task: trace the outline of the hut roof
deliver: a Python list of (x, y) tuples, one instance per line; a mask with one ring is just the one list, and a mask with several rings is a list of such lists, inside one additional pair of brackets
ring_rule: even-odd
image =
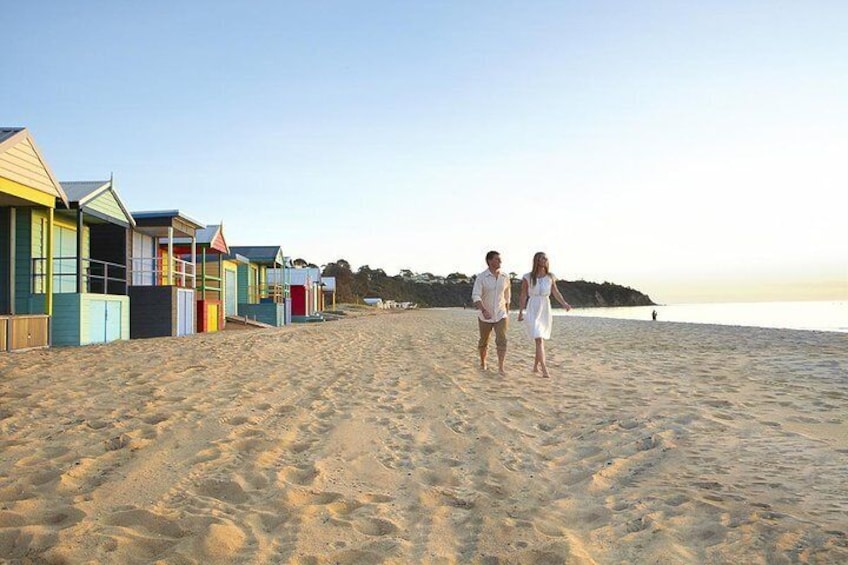
[(62, 182), (61, 185), (66, 194), (71, 207), (81, 208), (88, 213), (99, 215), (88, 208), (88, 205), (101, 198), (111, 197), (121, 210), (123, 218), (114, 218), (115, 219), (122, 220), (129, 226), (135, 226), (135, 221), (130, 211), (128, 210), (114, 186), (113, 180), (92, 181), (70, 181)]
[[(67, 196), (26, 128), (22, 127), (0, 127), (0, 176), (44, 194), (57, 198), (67, 207), (68, 203)], [(12, 163), (20, 163), (22, 159), (36, 167), (28, 170), (23, 175), (19, 165)], [(9, 167), (4, 167), (4, 159)]]
[[(223, 224), (209, 225), (196, 231), (195, 239), (197, 244), (229, 255), (230, 251), (223, 234)], [(190, 244), (191, 240), (188, 238), (175, 238), (175, 244)]]
[(284, 264), (282, 248), (278, 246), (230, 246), (230, 254), (238, 254), (246, 257), (252, 262), (259, 264), (270, 266), (278, 266)]
[(160, 211), (148, 211), (132, 212), (132, 215), (135, 220), (137, 228), (141, 231), (159, 237), (164, 237), (168, 236), (168, 228), (174, 228), (174, 236), (190, 237), (195, 236), (197, 231), (205, 226), (201, 223), (184, 214), (178, 210), (162, 210)]

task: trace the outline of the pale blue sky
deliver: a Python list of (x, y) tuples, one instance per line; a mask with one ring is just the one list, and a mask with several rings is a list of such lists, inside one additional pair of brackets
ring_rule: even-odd
[(594, 2), (38, 2), (3, 7), (5, 56), (0, 60), (0, 125), (28, 127), (60, 180), (92, 180), (113, 175), (130, 210), (179, 209), (202, 222), (223, 222), (231, 245), (280, 244), (287, 254), (321, 264), (341, 258), (395, 274), (402, 268), (438, 274), (479, 272), (487, 249), (501, 250), (506, 271), (525, 272), (535, 251), (546, 250), (560, 278), (615, 282), (634, 287), (663, 302), (749, 299), (848, 298), (848, 223), (845, 219), (848, 178), (848, 2)]

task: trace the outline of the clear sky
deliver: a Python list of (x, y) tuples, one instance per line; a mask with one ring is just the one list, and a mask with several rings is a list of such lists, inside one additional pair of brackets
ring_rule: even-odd
[(36, 1), (3, 5), (4, 54), (0, 61), (0, 125), (28, 127), (59, 180), (96, 180), (114, 174), (118, 190), (131, 210), (178, 209), (203, 223), (223, 222), (230, 245), (281, 245), (286, 255), (319, 264), (342, 259), (395, 274), (401, 269), (439, 274), (480, 272), (488, 249), (501, 250), (506, 271), (524, 273), (536, 250), (545, 250), (559, 278), (614, 282), (639, 289), (659, 302), (848, 298), (848, 2), (836, 1), (466, 1), (386, 2)]

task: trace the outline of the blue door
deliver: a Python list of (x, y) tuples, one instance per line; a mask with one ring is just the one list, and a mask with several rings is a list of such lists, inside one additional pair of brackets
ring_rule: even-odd
[(88, 328), (89, 326), (88, 339), (84, 344), (104, 343), (106, 338), (106, 301), (102, 300), (87, 300), (88, 320)]
[(121, 339), (122, 316), (123, 314), (122, 303), (118, 301), (108, 300), (88, 300), (88, 339), (84, 344), (105, 343)]
[(105, 316), (106, 320), (105, 325), (105, 341), (109, 342), (121, 339), (122, 316), (123, 314), (122, 307), (122, 303), (117, 301), (106, 301), (106, 309)]

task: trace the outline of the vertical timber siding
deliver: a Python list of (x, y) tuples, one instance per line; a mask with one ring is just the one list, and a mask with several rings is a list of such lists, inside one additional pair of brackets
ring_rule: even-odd
[(177, 286), (131, 286), (129, 290), (130, 302), (130, 335), (131, 339), (140, 338), (170, 336), (177, 336)]
[[(12, 299), (10, 295), (11, 290), (10, 286), (11, 266), (11, 249), (10, 249), (12, 238), (10, 220), (10, 208), (0, 208), (0, 314), (7, 314), (11, 313)], [(5, 333), (3, 337), (0, 341), (0, 346), (5, 347)], [(5, 321), (1, 323), (5, 328)]]
[[(47, 216), (42, 212), (27, 208), (18, 208), (16, 222), (15, 262), (15, 296), (16, 314), (27, 314), (44, 313), (44, 310), (34, 311), (36, 305), (33, 300), (32, 291), (33, 282), (32, 275), (32, 257), (44, 257), (46, 252), (46, 242)], [(42, 290), (47, 279), (42, 279), (40, 283)]]

